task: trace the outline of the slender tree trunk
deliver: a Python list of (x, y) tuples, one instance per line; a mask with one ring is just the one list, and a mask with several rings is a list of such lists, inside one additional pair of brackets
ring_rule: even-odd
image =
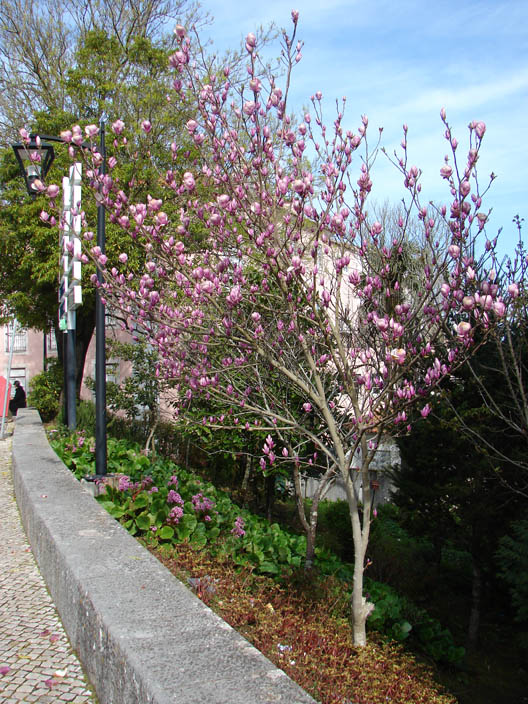
[(299, 519), (306, 535), (307, 541), (305, 560), (305, 570), (309, 570), (312, 568), (313, 564), (315, 545), (315, 536), (312, 535), (310, 529), (310, 525), (306, 517), (304, 505), (304, 499), (302, 490), (300, 473), (298, 466), (294, 465), (293, 475), (296, 503)]
[(479, 565), (473, 557), (472, 564), (472, 595), (470, 616), (468, 630), (468, 638), (467, 642), (468, 650), (475, 650), (477, 645), (480, 623), (482, 584), (482, 571)]
[(275, 495), (275, 475), (270, 475), (265, 478), (266, 494), (266, 513), (267, 519), (270, 523), (272, 519), (272, 512), (274, 503)]
[(306, 535), (307, 543), (305, 559), (305, 570), (308, 571), (312, 569), (315, 557), (315, 547), (317, 531), (319, 503), (324, 496), (332, 479), (335, 477), (335, 469), (330, 467), (319, 480), (318, 487), (312, 499), (312, 503), (308, 521), (305, 511), (299, 470), (296, 466), (294, 469), (294, 483), (298, 515)]
[(77, 396), (79, 399), (87, 352), (95, 330), (95, 309), (87, 305), (85, 309), (82, 305), (77, 311), (76, 316), (75, 350), (76, 362), (76, 388)]
[(154, 419), (147, 438), (145, 446), (145, 452), (148, 456), (150, 454), (155, 455), (154, 449), (154, 445), (152, 443), (152, 452), (151, 449), (151, 444), (153, 440), (154, 435), (159, 422), (159, 415), (154, 414)]
[(253, 459), (251, 454), (247, 454), (245, 464), (244, 475), (241, 487), (241, 491), (242, 503), (243, 507), (246, 507), (248, 502), (247, 498), (249, 482), (252, 471)]
[(368, 481), (368, 464), (363, 467), (361, 472), (363, 479), (363, 507), (362, 516), (360, 515), (357, 491), (354, 485), (353, 480), (348, 471), (344, 472), (344, 478), (352, 527), (354, 550), (354, 579), (352, 599), (353, 645), (366, 646), (366, 620), (375, 607), (363, 595), (365, 559), (370, 530), (371, 493)]
[(185, 460), (185, 469), (189, 470), (189, 466), (190, 446), (190, 438), (188, 438), (186, 443)]

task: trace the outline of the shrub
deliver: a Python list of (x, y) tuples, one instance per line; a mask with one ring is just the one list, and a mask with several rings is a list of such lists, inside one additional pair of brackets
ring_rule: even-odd
[(89, 435), (95, 435), (96, 420), (95, 403), (91, 401), (80, 401), (77, 405), (76, 421), (78, 429), (83, 431)]
[(352, 539), (349, 507), (347, 502), (343, 500), (334, 501), (324, 500), (320, 502), (318, 512), (318, 543), (337, 554), (341, 559), (352, 562), (354, 551)]
[(372, 524), (370, 541), (368, 549), (369, 569), (368, 574), (373, 579), (391, 584), (396, 589), (415, 599), (427, 592), (431, 581), (434, 577), (435, 565), (432, 555), (432, 546), (424, 540), (419, 540), (407, 532), (400, 524), (398, 507), (390, 504), (377, 507), (377, 516)]
[(504, 536), (499, 542), (499, 547), (496, 554), (496, 558), (499, 566), (499, 574), (509, 587), (513, 606), (516, 612), (515, 619), (520, 622), (528, 622), (528, 520), (522, 520), (511, 523), (511, 535)]
[(28, 395), (28, 405), (36, 408), (39, 412), (43, 422), (48, 422), (56, 418), (60, 409), (60, 398), (63, 385), (63, 370), (62, 366), (58, 360), (52, 359), (48, 361), (47, 371), (42, 372), (33, 377), (30, 383), (30, 391)]

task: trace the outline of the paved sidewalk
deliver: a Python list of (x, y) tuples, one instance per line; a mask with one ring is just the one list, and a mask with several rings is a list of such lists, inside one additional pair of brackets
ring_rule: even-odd
[(80, 664), (73, 652), (35, 561), (22, 526), (14, 495), (11, 473), (11, 438), (9, 434), (4, 440), (0, 440), (0, 704), (19, 704), (23, 702), (51, 703), (96, 704), (96, 698), (86, 681)]

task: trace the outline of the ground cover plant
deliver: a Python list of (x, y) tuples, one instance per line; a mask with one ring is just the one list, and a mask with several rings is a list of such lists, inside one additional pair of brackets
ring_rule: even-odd
[(348, 615), (348, 600), (344, 599), (339, 583), (331, 579), (320, 580), (313, 577), (306, 581), (301, 577), (297, 582), (279, 583), (247, 567), (236, 569), (229, 559), (220, 560), (205, 550), (197, 551), (188, 542), (164, 550), (150, 548), (173, 573), (185, 582), (190, 583), (201, 598), (316, 699), (324, 704), (380, 704), (388, 701), (403, 704), (454, 704), (455, 698), (445, 693), (435, 684), (430, 667), (420, 664), (399, 645), (373, 634), (365, 648), (354, 647)]
[[(355, 650), (348, 616), (353, 569), (328, 550), (316, 548), (316, 569), (309, 575), (302, 568), (306, 537), (290, 533), (279, 526), (240, 508), (210, 483), (164, 459), (150, 460), (136, 445), (109, 437), (109, 464), (121, 475), (115, 487), (108, 484), (99, 499), (103, 506), (134, 535), (141, 539), (180, 577), (184, 571), (198, 594), (275, 662), (324, 702), (345, 702), (344, 691), (354, 692), (355, 701), (362, 701), (359, 692), (369, 678), (373, 677), (385, 695), (390, 691), (394, 701), (448, 702), (453, 700), (436, 694), (427, 670), (419, 667), (409, 654), (394, 647), (394, 642), (407, 640), (413, 648), (432, 660), (452, 665), (461, 661), (464, 650), (455, 646), (451, 634), (436, 621), (387, 586), (367, 579), (369, 596), (376, 606), (369, 620), (369, 629), (379, 634), (365, 655), (358, 656), (357, 669), (345, 666)], [(72, 435), (54, 432), (51, 444), (78, 478), (94, 471), (94, 440), (79, 432)], [(363, 666), (375, 651), (378, 655), (371, 671)], [(416, 699), (404, 699), (411, 691)], [(373, 698), (364, 701), (387, 701)]]

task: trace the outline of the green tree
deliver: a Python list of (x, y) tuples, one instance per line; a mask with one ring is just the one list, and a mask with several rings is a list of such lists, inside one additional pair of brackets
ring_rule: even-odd
[[(396, 490), (393, 499), (400, 510), (404, 526), (419, 539), (427, 538), (431, 542), (439, 576), (442, 572), (442, 561), (446, 547), (450, 546), (471, 556), (467, 568), (466, 597), (470, 605), (467, 626), (468, 646), (474, 648), (477, 642), (482, 606), (486, 599), (497, 598), (494, 555), (499, 539), (505, 534), (509, 523), (520, 507), (519, 497), (508, 489), (508, 482), (514, 480), (516, 469), (511, 463), (504, 462), (498, 471), (493, 467), (480, 446), (472, 443), (462, 431), (461, 422), (471, 425), (479, 436), (499, 434), (505, 428), (482, 405), (479, 389), (469, 368), (465, 367), (443, 387), (444, 397), (437, 400), (433, 412), (425, 419), (416, 421), (409, 435), (397, 438), (401, 456), (401, 466), (393, 468), (392, 475)], [(479, 350), (472, 363), (474, 367), (481, 367), (489, 357), (491, 342)], [(488, 369), (487, 384), (492, 388), (496, 383)]]
[[(175, 107), (168, 96), (171, 92), (173, 77), (167, 61), (175, 40), (173, 29), (176, 23), (197, 27), (210, 20), (192, 0), (82, 0), (72, 5), (60, 0), (7, 0), (0, 7), (0, 143), (6, 149), (0, 156), (0, 195), (3, 207), (0, 213), (0, 294), (8, 309), (25, 325), (43, 330), (55, 328), (59, 353), (62, 360), (62, 339), (57, 324), (58, 246), (56, 231), (38, 220), (38, 214), (49, 206), (45, 196), (29, 202), (16, 168), (10, 144), (19, 140), (18, 129), (23, 126), (34, 133), (56, 135), (75, 124), (96, 124), (104, 111), (110, 123), (118, 117), (127, 123), (130, 159), (120, 160), (113, 174), (131, 201), (157, 196), (168, 169), (178, 172), (195, 163), (199, 153), (184, 128), (193, 105)], [(83, 306), (77, 311), (77, 386), (80, 390), (85, 357), (95, 326), (95, 296), (89, 281), (94, 267), (85, 266), (83, 276)], [(107, 255), (112, 263), (122, 250), (123, 237), (110, 219), (107, 225)], [(67, 168), (66, 148), (58, 146), (49, 181), (59, 183)], [(83, 205), (87, 220), (95, 230), (96, 206), (85, 199)], [(245, 67), (235, 52), (231, 80), (236, 83), (238, 73), (245, 72)], [(202, 60), (212, 67), (216, 58), (204, 52)], [(145, 256), (139, 245), (129, 256)], [(140, 127), (145, 120), (153, 127), (147, 133)], [(170, 213), (171, 203), (165, 194), (164, 207)], [(179, 145), (174, 153), (168, 148), (172, 143)]]
[[(197, 4), (186, 0), (115, 0), (82, 0), (74, 4), (59, 0), (5, 0), (0, 8), (0, 132), (5, 144), (16, 138), (18, 127), (32, 124), (37, 113), (73, 115), (75, 121), (86, 116), (86, 109), (101, 108), (97, 101), (104, 100), (106, 108), (120, 96), (124, 85), (132, 85), (141, 72), (133, 68), (141, 41), (154, 47), (168, 49), (173, 40), (172, 29), (177, 22), (201, 22)], [(82, 60), (88, 60), (83, 76), (86, 80), (86, 88), (71, 92), (71, 80), (83, 66)], [(91, 46), (97, 50), (102, 47), (93, 43), (96, 36), (101, 40), (106, 53), (97, 52), (98, 59), (88, 58), (86, 51)], [(143, 47), (140, 52), (143, 63), (144, 51)], [(62, 123), (61, 130), (70, 125)]]
[[(17, 129), (25, 125), (35, 133), (56, 135), (74, 123), (97, 122), (103, 110), (110, 116), (118, 114), (137, 126), (135, 137), (143, 136), (137, 158), (120, 171), (119, 176), (130, 197), (156, 195), (160, 169), (167, 168), (156, 156), (183, 129), (185, 111), (175, 111), (166, 99), (169, 81), (167, 56), (171, 45), (172, 23), (187, 16), (199, 20), (196, 7), (185, 0), (175, 3), (156, 0), (111, 3), (86, 0), (75, 7), (62, 3), (8, 0), (0, 8), (0, 142), (6, 146), (0, 165), (0, 187), (3, 207), (0, 213), (0, 293), (6, 307), (23, 325), (43, 330), (55, 329), (60, 360), (64, 351), (57, 320), (59, 260), (57, 231), (39, 220), (39, 213), (49, 205), (42, 195), (31, 202), (25, 193), (9, 144), (19, 140)], [(89, 281), (94, 267), (85, 266), (83, 276), (83, 306), (77, 310), (76, 354), (77, 386), (80, 390), (86, 352), (95, 328), (95, 295)], [(56, 145), (56, 159), (48, 179), (59, 183), (67, 168), (67, 149)], [(107, 251), (110, 259), (122, 250), (118, 229), (110, 221), (107, 226)], [(158, 133), (141, 134), (139, 123), (155, 114), (158, 119)], [(96, 227), (95, 204), (85, 203), (86, 219)]]
[(160, 418), (159, 398), (162, 385), (156, 375), (157, 353), (144, 342), (128, 343), (113, 341), (108, 346), (109, 357), (131, 363), (131, 371), (121, 383), (107, 382), (107, 405), (109, 409), (115, 412), (123, 411), (129, 421), (141, 421), (147, 428), (147, 438), (145, 448), (148, 452)]

